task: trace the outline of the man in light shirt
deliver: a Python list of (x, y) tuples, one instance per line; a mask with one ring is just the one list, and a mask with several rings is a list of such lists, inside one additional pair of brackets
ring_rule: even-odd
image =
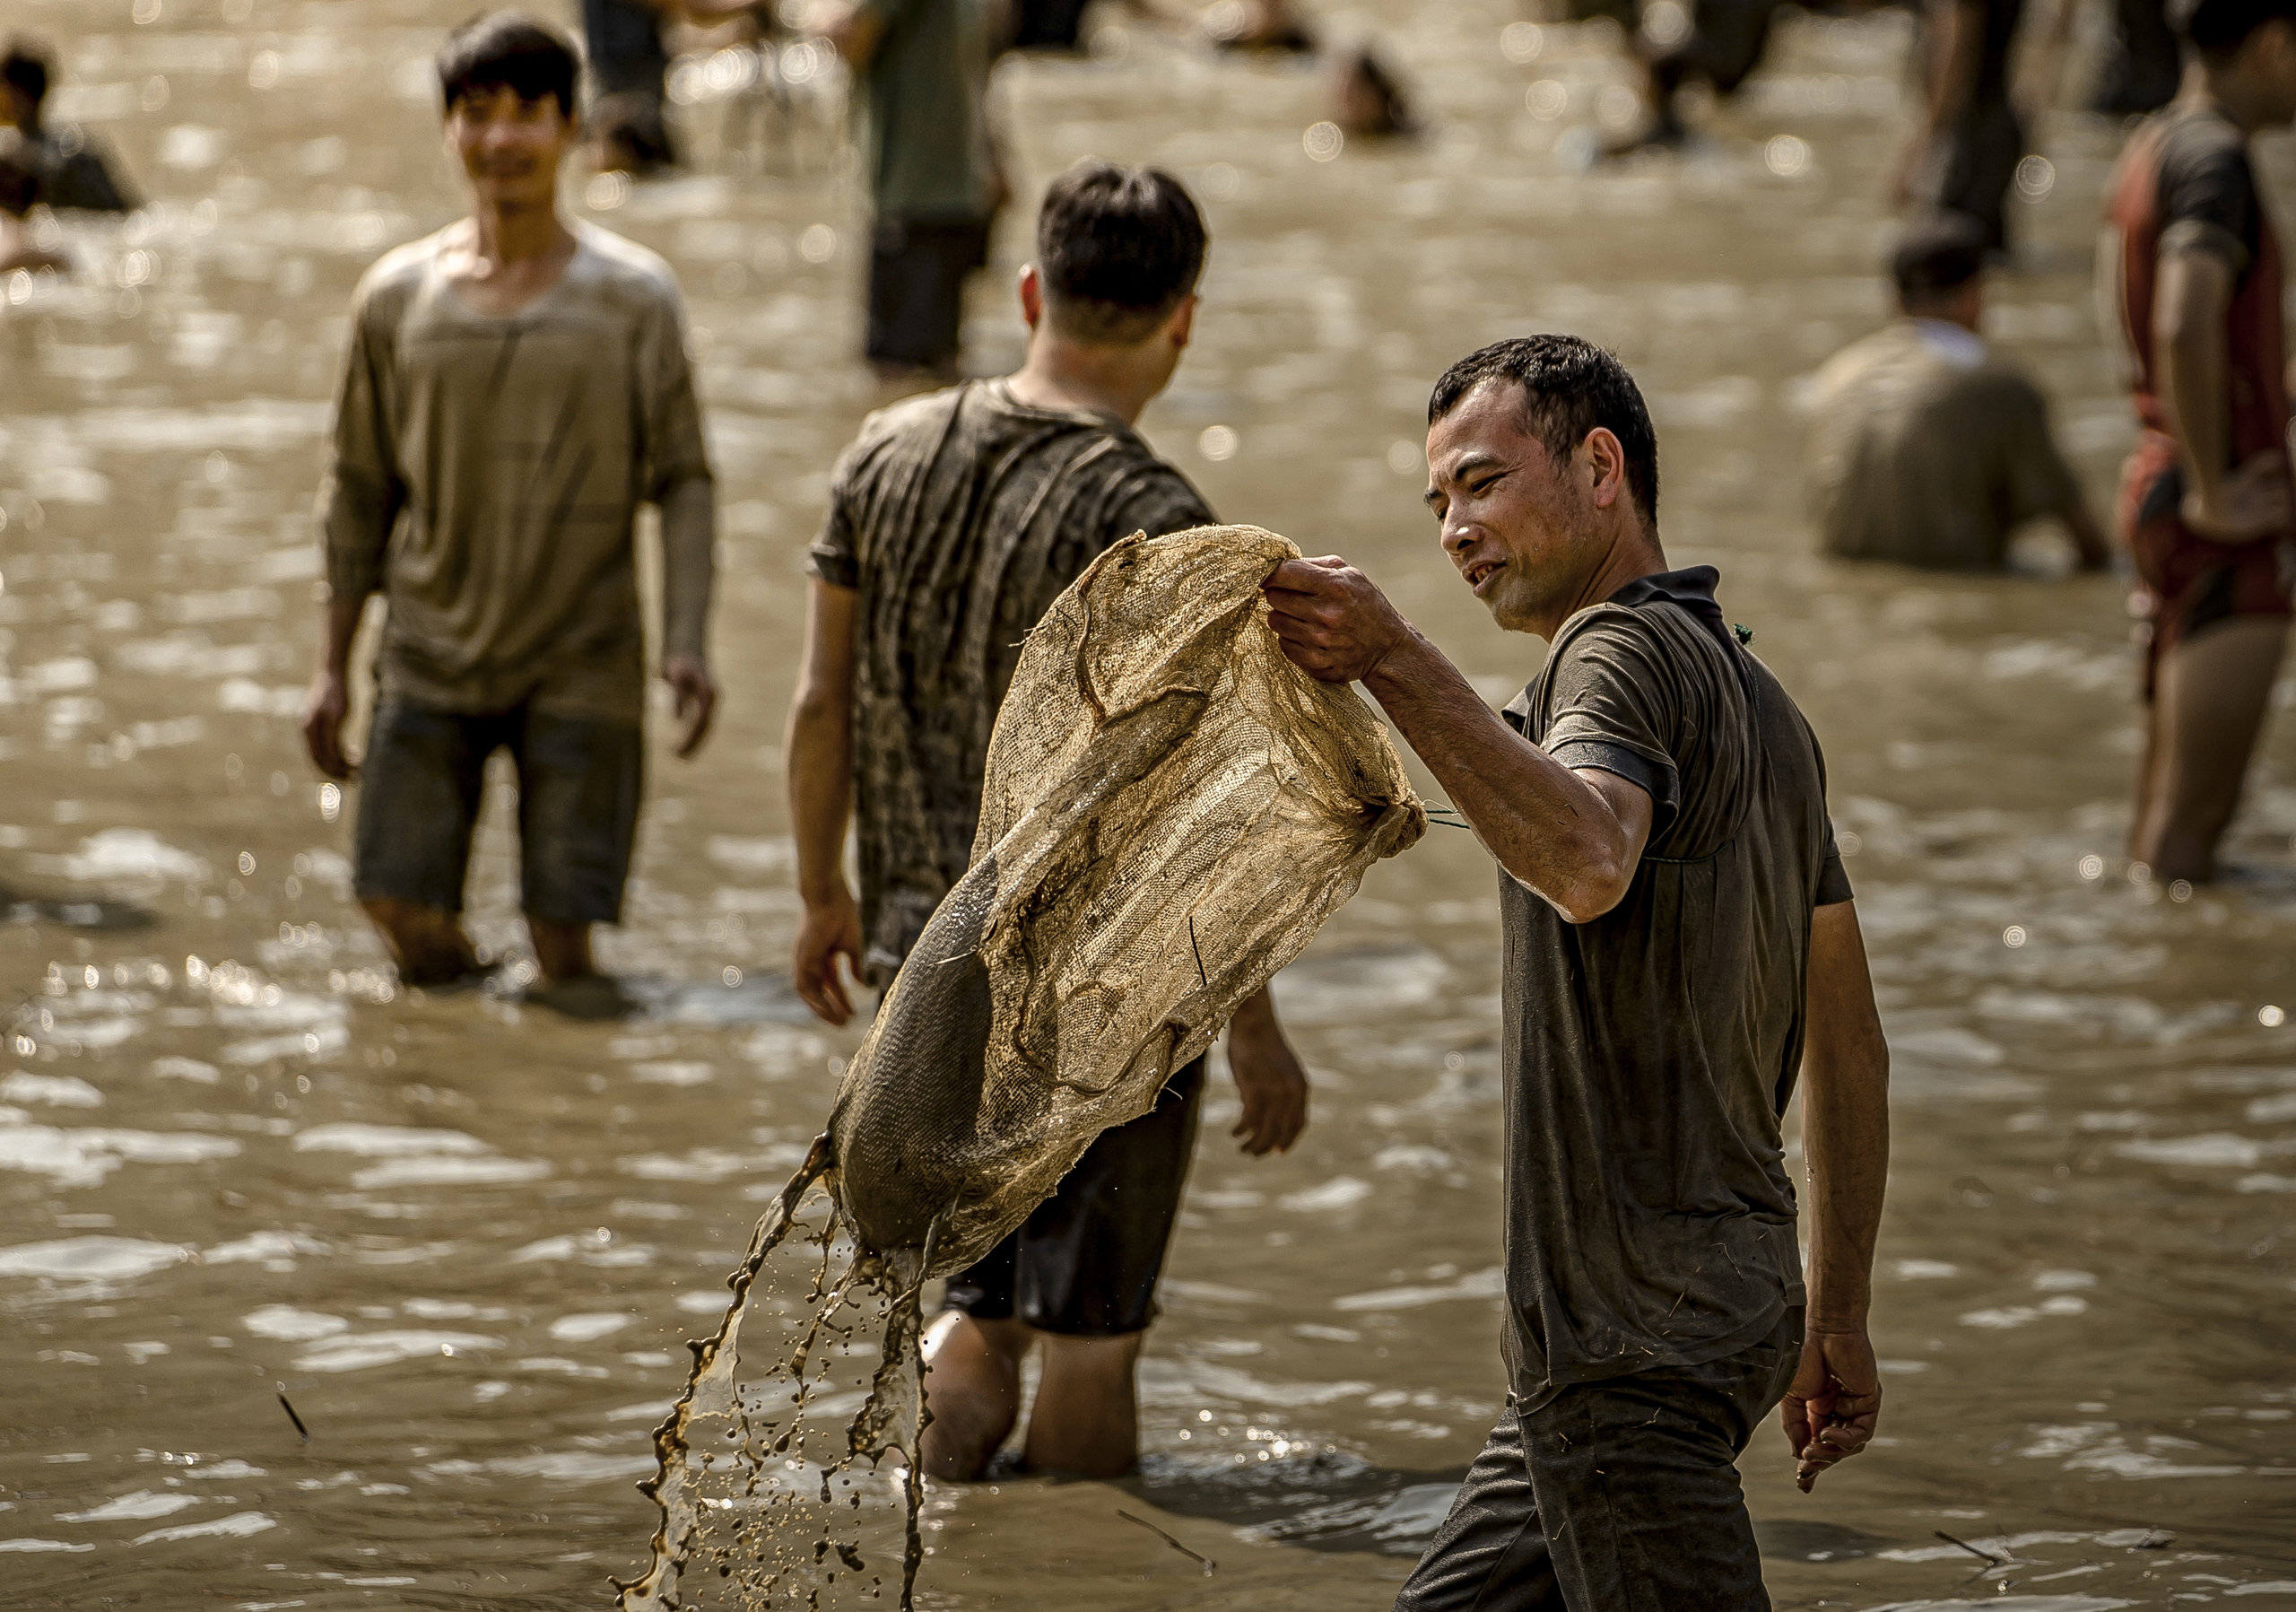
[(1983, 307), (1985, 237), (1978, 222), (1950, 213), (1914, 227), (1892, 256), (1902, 317), (1839, 353), (1819, 370), (1808, 470), (1812, 511), (1825, 549), (1838, 555), (1936, 568), (2000, 569), (2016, 527), (2043, 515), (2062, 520), (2085, 569), (2101, 568), (2109, 556), (2103, 535), (2050, 435), (2046, 402), (2033, 384), (1977, 335)]

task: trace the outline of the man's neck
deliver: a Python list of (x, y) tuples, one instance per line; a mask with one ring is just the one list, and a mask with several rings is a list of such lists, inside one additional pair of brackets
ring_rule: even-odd
[(555, 205), (507, 206), (482, 200), (474, 207), (470, 219), (473, 233), (470, 240), (473, 255), (490, 264), (510, 268), (563, 254), (574, 238), (557, 213)]
[(2217, 65), (2202, 57), (2190, 62), (2178, 98), (2180, 103), (2212, 107), (2246, 135), (2252, 135), (2274, 120), (2265, 97), (2239, 69), (2238, 59)]
[(1162, 389), (1163, 379), (1155, 376), (1138, 348), (1100, 348), (1082, 346), (1041, 330), (1031, 340), (1022, 367), (1007, 378), (1006, 384), (1015, 400), (1028, 406), (1087, 412), (1112, 417), (1129, 426), (1135, 425), (1145, 405)]
[(1638, 517), (1631, 526), (1614, 538), (1601, 563), (1588, 574), (1573, 598), (1548, 621), (1534, 625), (1531, 630), (1552, 645), (1559, 631), (1578, 613), (1605, 601), (1632, 581), (1667, 571), (1667, 562), (1655, 534), (1645, 531)]

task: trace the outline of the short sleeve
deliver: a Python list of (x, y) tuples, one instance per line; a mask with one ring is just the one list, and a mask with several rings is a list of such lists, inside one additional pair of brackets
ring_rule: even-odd
[(1664, 832), (1679, 810), (1681, 789), (1672, 740), (1680, 725), (1678, 681), (1650, 632), (1630, 619), (1598, 623), (1569, 637), (1548, 679), (1548, 707), (1552, 714), (1540, 746), (1561, 766), (1609, 771), (1645, 789), (1653, 802), (1652, 841)]
[(831, 473), (828, 505), (820, 530), (808, 548), (806, 573), (834, 587), (855, 590), (860, 584), (860, 558), (852, 509), (855, 463), (862, 445), (857, 442), (841, 454)]
[[(1812, 903), (1813, 908), (1849, 902), (1855, 898), (1853, 889), (1845, 869), (1830, 814), (1823, 816), (1823, 841), (1819, 870)], [(1827, 788), (1827, 772), (1822, 746), (1805, 719), (1801, 726), (1808, 739), (1816, 771), (1820, 808), (1822, 812)]]
[(2235, 138), (2202, 138), (2196, 130), (2184, 138), (2170, 137), (2161, 157), (2159, 251), (2162, 256), (2188, 249), (2208, 250), (2222, 257), (2237, 278), (2245, 274), (2254, 257), (2259, 238), (2260, 209), (2249, 158), (2245, 145)]
[(1159, 463), (1118, 501), (1109, 525), (1112, 542), (1137, 531), (1152, 537), (1218, 523), (1218, 518), (1196, 489), (1178, 471)]

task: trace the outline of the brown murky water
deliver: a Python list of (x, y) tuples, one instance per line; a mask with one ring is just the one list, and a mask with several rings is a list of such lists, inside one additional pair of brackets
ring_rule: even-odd
[[(726, 510), (722, 731), (696, 764), (657, 755), (629, 920), (601, 949), (648, 1006), (626, 1024), (575, 1024), (500, 994), (395, 998), (346, 890), (347, 823), (303, 764), (291, 719), (313, 644), (309, 509), (351, 285), (376, 252), (451, 216), (422, 62), (462, 0), (35, 0), (13, 16), (60, 39), (73, 68), (61, 109), (113, 144), (157, 201), (125, 226), (73, 223), (79, 280), (6, 284), (0, 316), (0, 881), (23, 898), (0, 935), (12, 1041), (0, 1071), (0, 1304), (7, 1316), (0, 1531), (12, 1605), (596, 1606), (639, 1560), (654, 1514), (631, 1486), (762, 1203), (804, 1155), (852, 1039), (811, 1026), (778, 980), (793, 913), (777, 740), (825, 471), (871, 398), (857, 366), (856, 210), (816, 75), (778, 109), (700, 62), (683, 80), (704, 171), (593, 203), (678, 266), (691, 301)], [(1880, 177), (1904, 120), (1902, 19), (1802, 22), (1690, 157), (1587, 177), (1569, 161), (1616, 59), (1589, 30), (1506, 34), (1502, 3), (1329, 12), (1335, 32), (1386, 31), (1436, 126), (1420, 144), (1308, 156), (1320, 92), (1310, 71), (1210, 58), (1126, 23), (1083, 60), (1011, 64), (997, 91), (1024, 188), (1078, 153), (1164, 161), (1198, 187), (1217, 236), (1196, 348), (1145, 424), (1224, 512), (1364, 562), (1497, 699), (1533, 672), (1539, 646), (1496, 633), (1439, 556), (1415, 499), (1424, 390), (1446, 362), (1502, 333), (1568, 327), (1618, 346), (1659, 413), (1672, 556), (1722, 567), (1725, 605), (1797, 693), (1824, 740), (1897, 1058), (1898, 1150), (1874, 1320), (1891, 1389), (1882, 1445), (1802, 1498), (1769, 1435), (1745, 1463), (1781, 1606), (2086, 1608), (2296, 1602), (2296, 724), (2276, 723), (2233, 844), (2249, 875), (2186, 900), (2126, 880), (2115, 858), (2135, 736), (2119, 583), (1954, 579), (1844, 568), (1813, 557), (1797, 494), (1803, 379), (1882, 315)], [(1239, 1159), (1213, 1104), (1144, 1378), (1144, 1469), (1121, 1486), (1015, 1481), (931, 1496), (923, 1601), (949, 1608), (1384, 1607), (1499, 1406), (1493, 876), (1466, 835), (1441, 832), (1373, 876), (1281, 989), (1318, 1083), (1314, 1128), (1288, 1159)], [(2086, 299), (2090, 230), (2115, 132), (2067, 116), (2046, 126), (2054, 188), (2016, 213), (2025, 248), (1996, 294), (1995, 333), (2048, 381), (2077, 463), (2101, 501), (2128, 428)], [(480, 932), (515, 955), (509, 827), (497, 815), (482, 841)], [(1017, 355), (1008, 231), (970, 330), (978, 370)], [(1119, 1508), (1218, 1563), (1206, 1573)], [(2016, 1561), (1992, 1572), (1939, 1529)]]

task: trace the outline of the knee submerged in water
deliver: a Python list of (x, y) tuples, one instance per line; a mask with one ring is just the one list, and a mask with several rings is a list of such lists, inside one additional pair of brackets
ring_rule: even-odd
[(1100, 1131), (1148, 1111), (1169, 1076), (1191, 1059), (1355, 891), (1366, 867), (1417, 841), (1426, 817), (1378, 721), (1350, 687), (1318, 683), (1289, 663), (1266, 624), (1261, 582), (1298, 550), (1283, 537), (1248, 526), (1128, 539), (1109, 549), (1058, 599), (1029, 639), (992, 737), (972, 866), (923, 931), (847, 1072), (830, 1123), (838, 1205), (862, 1244), (881, 1252), (933, 1243), (927, 1276), (960, 1270), (989, 1250), (1042, 1201)]

